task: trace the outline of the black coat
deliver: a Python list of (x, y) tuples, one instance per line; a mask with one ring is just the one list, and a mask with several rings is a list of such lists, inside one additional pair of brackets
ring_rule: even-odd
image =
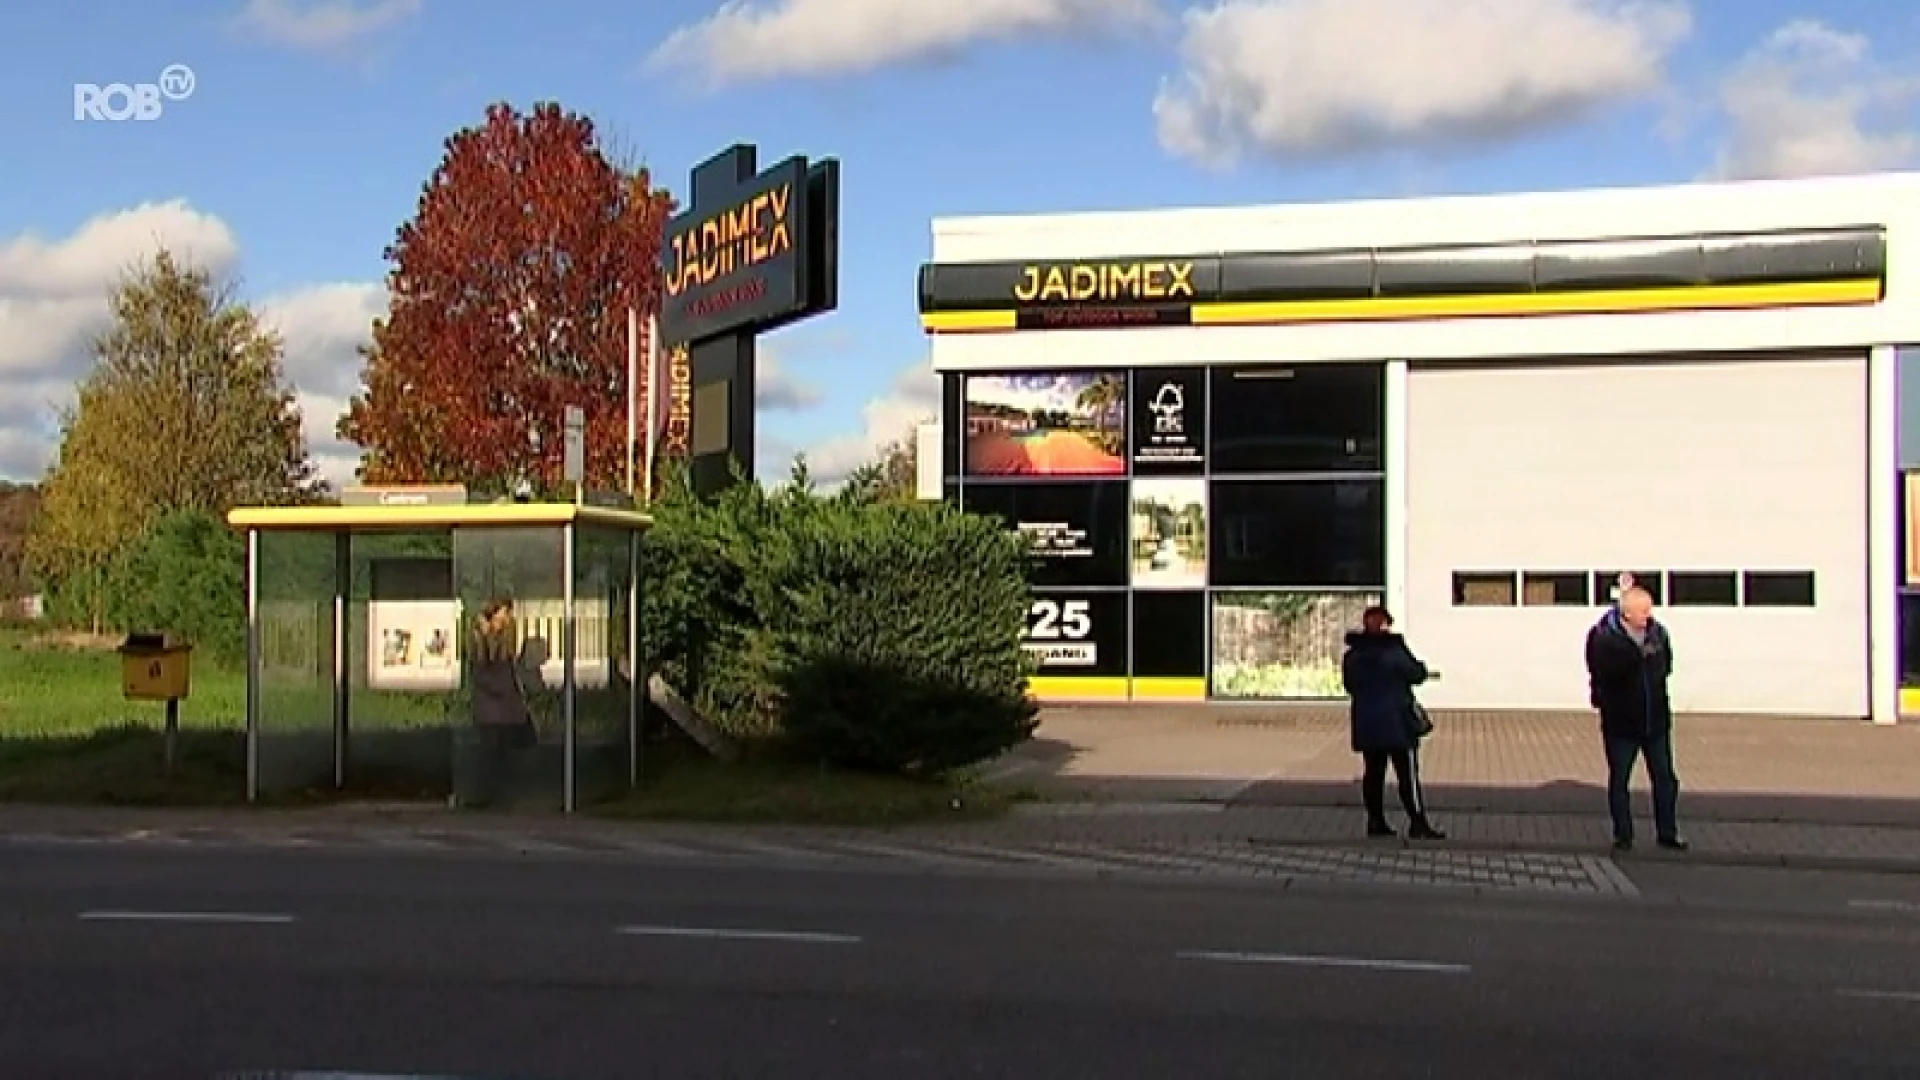
[(1346, 635), (1347, 650), (1342, 660), (1342, 682), (1350, 698), (1351, 747), (1355, 752), (1407, 750), (1419, 742), (1414, 727), (1415, 687), (1428, 680), (1428, 669), (1410, 650), (1401, 634), (1386, 632), (1375, 633), (1353, 632)]
[(465, 659), (470, 671), (473, 722), (478, 727), (500, 729), (519, 727), (529, 722), (530, 715), (518, 675), (517, 658), (511, 653), (505, 652), (481, 636), (475, 635)]
[(1672, 643), (1665, 626), (1656, 621), (1649, 621), (1645, 647), (1631, 639), (1617, 611), (1611, 611), (1588, 632), (1585, 648), (1591, 703), (1600, 713), (1602, 732), (1609, 737), (1645, 739), (1670, 733), (1673, 719), (1667, 684), (1673, 668)]

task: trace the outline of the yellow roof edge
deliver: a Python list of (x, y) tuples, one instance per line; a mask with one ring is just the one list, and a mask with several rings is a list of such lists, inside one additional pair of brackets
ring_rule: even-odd
[(578, 523), (641, 531), (651, 526), (653, 520), (641, 511), (567, 503), (499, 503), (387, 506), (240, 507), (227, 512), (227, 523), (235, 529), (263, 530), (362, 531), (455, 528), (557, 527)]

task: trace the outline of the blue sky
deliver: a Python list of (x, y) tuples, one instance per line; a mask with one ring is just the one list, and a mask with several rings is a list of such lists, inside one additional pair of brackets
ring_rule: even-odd
[[(52, 410), (79, 370), (111, 276), (160, 238), (239, 275), (247, 295), (279, 317), (318, 450), (338, 469), (344, 450), (323, 437), (355, 374), (351, 347), (378, 301), (382, 248), (409, 213), (450, 132), (479, 120), (488, 102), (552, 100), (587, 114), (679, 191), (689, 167), (731, 141), (758, 142), (765, 163), (795, 152), (843, 160), (843, 274), (840, 312), (768, 339), (767, 458), (806, 448), (834, 472), (907, 426), (930, 401), (914, 304), (914, 267), (928, 256), (930, 219), (967, 213), (1226, 204), (1630, 184), (1903, 167), (1920, 151), (1920, 14), (1876, 0), (1641, 0), (1206, 0), (770, 0), (722, 8), (711, 0), (497, 2), (436, 0), (103, 0), (61, 5), (35, 0), (10, 9), (0, 72), (12, 144), (0, 197), (0, 476), (31, 476), (45, 465)], [(152, 123), (76, 123), (72, 84), (149, 81), (174, 62), (195, 70), (195, 92)]]

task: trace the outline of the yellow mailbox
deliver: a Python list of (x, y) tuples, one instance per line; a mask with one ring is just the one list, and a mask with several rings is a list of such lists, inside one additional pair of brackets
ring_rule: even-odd
[(163, 634), (130, 634), (119, 649), (122, 663), (124, 697), (131, 700), (174, 702), (186, 699), (190, 691), (191, 646), (173, 640)]

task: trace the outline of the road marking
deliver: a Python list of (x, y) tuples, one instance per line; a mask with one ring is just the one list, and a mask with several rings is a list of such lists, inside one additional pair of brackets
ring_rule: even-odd
[(1849, 908), (1864, 910), (1887, 911), (1906, 913), (1920, 913), (1920, 903), (1886, 900), (1854, 900), (1849, 902)]
[(727, 940), (846, 945), (860, 943), (863, 938), (853, 935), (814, 931), (742, 929), (638, 925), (617, 927), (615, 933), (626, 936), (715, 940)]
[(297, 921), (293, 915), (273, 913), (158, 911), (106, 910), (83, 911), (77, 916), (81, 921), (100, 922), (144, 922), (267, 925), (289, 924)]
[(1335, 968), (1458, 975), (1471, 973), (1472, 967), (1461, 964), (1352, 957), (1223, 951), (1183, 951), (1175, 955), (1181, 959), (1226, 963)]
[(1841, 989), (1836, 992), (1839, 996), (1858, 999), (1920, 1003), (1920, 991), (1898, 991), (1855, 989)]

